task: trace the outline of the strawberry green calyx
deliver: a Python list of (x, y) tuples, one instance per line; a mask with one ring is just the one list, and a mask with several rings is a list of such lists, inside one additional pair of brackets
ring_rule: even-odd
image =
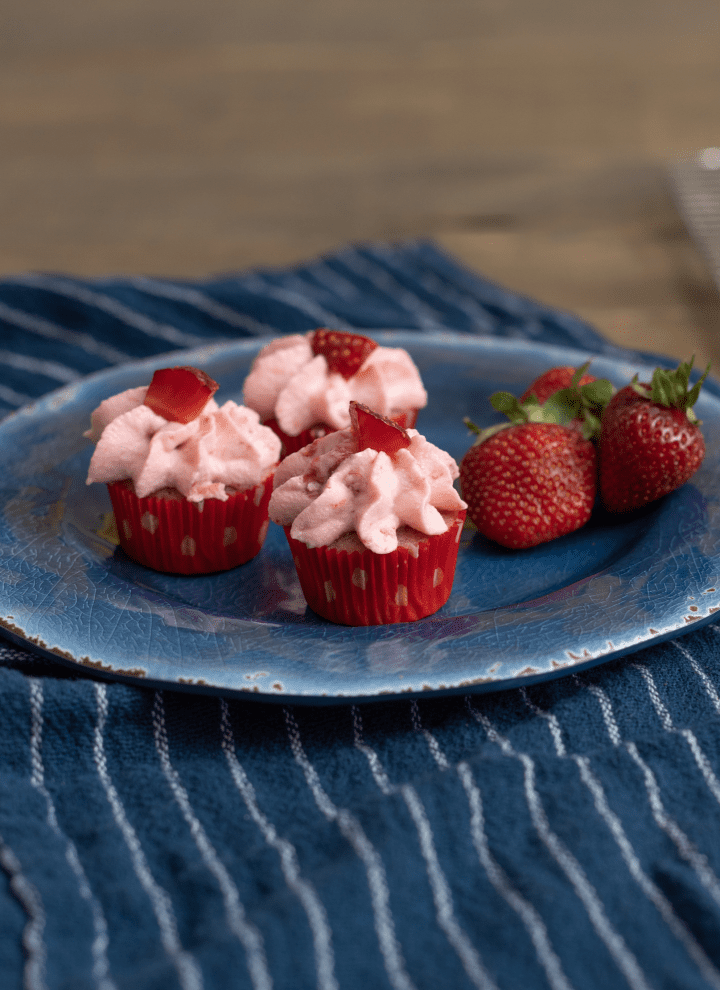
[(608, 379), (596, 379), (581, 386), (579, 383), (591, 362), (587, 362), (576, 370), (568, 388), (559, 390), (547, 399), (545, 403), (558, 417), (558, 422), (566, 423), (575, 420), (581, 424), (582, 435), (586, 439), (598, 439), (600, 432), (600, 424), (603, 411), (614, 394), (614, 387)]
[[(509, 422), (500, 424), (481, 430), (466, 417), (464, 422), (477, 436), (474, 447), (509, 426), (527, 423), (546, 423), (560, 425), (574, 425), (587, 441), (599, 438), (602, 413), (616, 390), (608, 379), (595, 379), (586, 374), (590, 361), (575, 369), (568, 387), (559, 389), (540, 402), (534, 392), (526, 393), (524, 398), (519, 399), (509, 392), (499, 391), (490, 395), (490, 402), (494, 409), (507, 417)], [(571, 368), (554, 370), (570, 372)], [(583, 378), (591, 380), (579, 385)]]
[(710, 363), (701, 377), (692, 388), (688, 387), (694, 360), (694, 355), (689, 362), (681, 362), (675, 371), (656, 367), (650, 384), (639, 382), (637, 373), (630, 383), (636, 393), (657, 405), (669, 408), (675, 408), (685, 411), (689, 421), (696, 424), (700, 422), (692, 408), (697, 400), (702, 386), (710, 370)]
[(566, 425), (572, 422), (578, 423), (584, 439), (595, 439), (599, 437), (602, 412), (614, 393), (614, 388), (608, 379), (595, 379), (582, 385), (579, 384), (591, 363), (587, 362), (575, 370), (568, 388), (559, 389), (540, 404), (533, 393), (523, 401), (519, 402), (508, 392), (495, 393), (490, 400), (495, 409), (506, 414), (512, 423), (531, 422), (545, 422)]
[(490, 396), (490, 402), (495, 410), (507, 416), (511, 424), (518, 425), (528, 422), (559, 422), (557, 411), (545, 403), (540, 404), (533, 395), (524, 401), (520, 401), (509, 392), (499, 391)]
[(536, 423), (547, 423), (562, 425), (569, 422), (569, 418), (565, 416), (560, 406), (555, 406), (548, 400), (543, 403), (539, 403), (533, 394), (522, 402), (510, 393), (503, 391), (499, 391), (490, 395), (490, 402), (494, 409), (508, 417), (508, 422), (500, 423), (484, 429), (479, 429), (468, 417), (464, 418), (464, 423), (477, 437), (472, 446), (477, 446), (501, 431), (513, 426), (522, 425), (529, 422)]
[(462, 420), (469, 430), (477, 436), (472, 446), (478, 446), (497, 433), (513, 425), (512, 423), (502, 423), (483, 429), (481, 429), (467, 417)]

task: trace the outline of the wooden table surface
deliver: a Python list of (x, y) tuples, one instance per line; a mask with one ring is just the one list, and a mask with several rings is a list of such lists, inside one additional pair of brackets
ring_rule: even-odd
[(5, 0), (0, 25), (0, 271), (49, 270), (78, 274), (139, 273), (183, 277), (300, 261), (355, 241), (431, 236), (474, 268), (516, 290), (580, 314), (618, 343), (720, 364), (720, 300), (704, 260), (690, 241), (676, 210), (667, 178), (669, 165), (720, 141), (720, 7), (715, 0), (541, 0), (203, 0), (67, 0)]

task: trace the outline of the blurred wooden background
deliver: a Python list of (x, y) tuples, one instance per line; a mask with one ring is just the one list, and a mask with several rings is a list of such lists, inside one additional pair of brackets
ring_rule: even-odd
[(0, 273), (46, 269), (85, 275), (126, 272), (188, 277), (298, 261), (354, 241), (430, 236), (478, 270), (512, 288), (582, 315), (617, 342), (720, 364), (720, 302), (705, 263), (684, 231), (666, 180), (668, 165), (720, 140), (720, 5), (711, 0), (431, 0), (66, 0), (4, 0), (0, 27)]

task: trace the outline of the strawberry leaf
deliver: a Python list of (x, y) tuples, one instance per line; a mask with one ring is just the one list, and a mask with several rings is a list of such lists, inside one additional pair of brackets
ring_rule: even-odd
[(698, 399), (702, 386), (710, 370), (710, 363), (708, 363), (705, 371), (699, 380), (687, 394), (686, 404), (685, 408), (687, 413), (690, 414), (692, 410), (692, 407)]
[(505, 422), (483, 429), (481, 429), (466, 416), (463, 421), (468, 428), (472, 432), (476, 435), (476, 439), (473, 443), (473, 447), (478, 446), (497, 433), (509, 428), (514, 425), (510, 422)]
[[(668, 372), (663, 369), (658, 368), (654, 372), (651, 385), (652, 391), (651, 398), (654, 403), (667, 407), (670, 407), (676, 404), (676, 393), (675, 380)], [(682, 376), (677, 384), (680, 389), (682, 386)]]
[(601, 423), (601, 419), (589, 410), (585, 410), (583, 416), (581, 431), (584, 439), (589, 440), (598, 438), (600, 434)]
[(515, 396), (508, 392), (503, 391), (499, 391), (490, 396), (490, 403), (495, 410), (507, 416), (511, 422), (518, 424), (523, 423), (528, 421), (529, 415), (525, 404), (521, 404)]
[(604, 408), (613, 396), (614, 392), (614, 388), (611, 382), (607, 379), (598, 379), (593, 382), (581, 386), (580, 391), (582, 403), (585, 408), (596, 407)]
[(672, 370), (658, 367), (654, 370), (651, 384), (639, 383), (637, 374), (633, 378), (631, 385), (636, 392), (660, 406), (684, 410), (691, 422), (696, 422), (697, 418), (692, 411), (692, 407), (698, 399), (702, 385), (710, 370), (710, 363), (701, 377), (691, 389), (687, 388), (694, 361), (694, 357), (688, 362), (681, 362), (676, 369)]
[(591, 362), (587, 361), (576, 369), (575, 370), (570, 383), (570, 388), (574, 388), (578, 386), (578, 384), (583, 376), (587, 371), (589, 367)]

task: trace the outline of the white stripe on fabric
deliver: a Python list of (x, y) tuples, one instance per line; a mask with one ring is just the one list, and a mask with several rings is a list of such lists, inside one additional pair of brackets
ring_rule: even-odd
[(579, 863), (552, 830), (535, 785), (535, 763), (528, 754), (516, 751), (508, 739), (499, 734), (486, 716), (472, 706), (470, 699), (467, 695), (465, 700), (471, 716), (482, 725), (490, 740), (496, 744), (504, 755), (518, 760), (523, 765), (526, 800), (534, 826), (541, 840), (567, 877), (584, 906), (594, 929), (607, 948), (632, 990), (649, 990), (649, 985), (634, 955), (610, 922), (597, 892), (588, 879)]
[(22, 940), (26, 955), (23, 978), (24, 990), (45, 990), (46, 949), (43, 938), (46, 920), (44, 908), (39, 894), (35, 887), (23, 874), (21, 862), (0, 836), (0, 865), (8, 875), (10, 887), (23, 909), (28, 919), (23, 932)]
[(241, 902), (238, 889), (218, 855), (201, 823), (193, 811), (187, 792), (170, 760), (169, 748), (162, 693), (155, 691), (152, 718), (154, 738), (162, 770), (206, 867), (215, 878), (222, 894), (228, 925), (245, 949), (251, 980), (256, 990), (271, 990), (272, 984), (261, 933), (248, 918)]
[(155, 321), (103, 292), (98, 292), (62, 278), (29, 274), (17, 276), (17, 281), (73, 299), (104, 312), (125, 324), (153, 338), (160, 339), (179, 347), (193, 347), (209, 343), (206, 338), (184, 332), (168, 324), (162, 324)]
[[(484, 827), (484, 816), (481, 792), (474, 779), (470, 767), (464, 760), (455, 767), (466, 794), (471, 814), (470, 825), (473, 844), (490, 881), (497, 892), (518, 915), (524, 924), (552, 990), (573, 990), (564, 972), (560, 961), (551, 944), (545, 924), (538, 912), (512, 885), (507, 875), (492, 855)], [(423, 734), (433, 757), (441, 770), (445, 771), (452, 768), (435, 737), (422, 726), (417, 702), (413, 701), (411, 705), (414, 728)]]
[(217, 301), (210, 296), (194, 288), (160, 281), (146, 277), (136, 277), (122, 280), (123, 282), (151, 295), (188, 304), (198, 310), (206, 313), (221, 322), (259, 336), (278, 333), (277, 327), (266, 324)]
[[(542, 332), (543, 328), (541, 320), (544, 314), (541, 306), (537, 303), (522, 296), (511, 294), (496, 285), (489, 283), (484, 288), (485, 293), (490, 295), (491, 304), (499, 305), (511, 315), (522, 320), (523, 324), (522, 328), (515, 328), (521, 331), (518, 335), (524, 339), (533, 338)], [(577, 340), (577, 328), (573, 325), (566, 325), (568, 321), (577, 318), (568, 318), (561, 312), (556, 311), (552, 313), (553, 320), (569, 330), (575, 330), (574, 336)], [(462, 285), (465, 292), (472, 291), (465, 288), (467, 281), (473, 281), (474, 277), (468, 274), (464, 279), (461, 269), (456, 271), (451, 279), (455, 285)], [(421, 264), (427, 264), (422, 256), (422, 245), (416, 241), (408, 243), (407, 248), (413, 251)]]
[(289, 888), (300, 900), (309, 922), (313, 941), (318, 990), (337, 990), (338, 986), (334, 971), (334, 954), (332, 944), (332, 935), (325, 909), (312, 884), (301, 876), (296, 850), (289, 841), (279, 836), (276, 829), (259, 807), (255, 790), (237, 757), (227, 701), (220, 698), (222, 749), (227, 759), (233, 782), (241, 795), (252, 818), (269, 846), (278, 853), (284, 878)]
[(378, 853), (367, 837), (358, 819), (347, 810), (336, 806), (324, 790), (316, 770), (307, 757), (303, 749), (297, 724), (289, 709), (283, 708), (284, 715), (294, 758), (302, 770), (317, 806), (326, 819), (336, 823), (342, 834), (353, 848), (365, 867), (373, 910), (376, 934), (388, 978), (394, 990), (417, 990), (407, 972), (401, 949), (398, 943), (390, 907), (389, 891), (384, 866)]
[(66, 328), (30, 313), (13, 308), (0, 301), (0, 319), (4, 321), (43, 338), (79, 348), (112, 364), (123, 363), (132, 359), (131, 355), (125, 353), (111, 346), (96, 341), (91, 335)]
[(0, 384), (0, 400), (12, 406), (19, 407), (36, 401), (31, 397), (18, 392), (11, 388)]
[(476, 332), (490, 332), (493, 328), (493, 324), (488, 314), (475, 299), (442, 281), (440, 277), (429, 271), (424, 272), (419, 279), (409, 266), (402, 264), (403, 260), (396, 252), (386, 245), (375, 245), (368, 249), (370, 253), (381, 258), (391, 269), (405, 274), (417, 281), (428, 291), (465, 314), (471, 321)]
[(694, 733), (688, 728), (678, 729), (674, 725), (668, 709), (662, 702), (656, 685), (651, 673), (643, 664), (633, 662), (630, 666), (638, 670), (645, 680), (651, 700), (664, 730), (669, 733), (678, 735), (685, 739), (708, 787), (717, 803), (720, 804), (720, 783), (698, 741)]
[(39, 359), (15, 352), (0, 350), (0, 363), (15, 369), (42, 375), (64, 383), (68, 383), (77, 380), (82, 376), (77, 371), (57, 362)]
[(622, 741), (612, 711), (612, 706), (603, 689), (593, 684), (587, 686), (598, 700), (603, 699), (601, 706), (606, 725), (614, 725), (613, 735), (608, 730), (615, 745), (621, 743), (641, 772), (646, 790), (649, 805), (654, 821), (673, 843), (681, 856), (693, 869), (699, 880), (716, 902), (720, 905), (720, 882), (712, 869), (706, 856), (699, 850), (665, 809), (657, 780), (652, 770), (641, 756), (634, 741)]
[(557, 755), (561, 757), (567, 756), (567, 753), (562, 736), (562, 731), (558, 719), (554, 714), (542, 710), (530, 700), (526, 687), (520, 687), (520, 693), (527, 706), (537, 715), (546, 721), (551, 734)]
[[(595, 697), (599, 704), (608, 734), (614, 746), (618, 747), (622, 745), (622, 739), (609, 699), (603, 689), (591, 683), (587, 683), (587, 688)], [(573, 678), (578, 685), (582, 686), (583, 682), (577, 675), (573, 675)]]
[(162, 945), (175, 967), (183, 990), (201, 990), (203, 982), (199, 967), (192, 955), (183, 949), (178, 936), (177, 925), (169, 896), (153, 877), (136, 832), (128, 819), (123, 805), (109, 774), (104, 746), (104, 734), (108, 711), (107, 689), (105, 685), (95, 682), (95, 689), (98, 718), (95, 728), (93, 754), (96, 767), (114, 818), (129, 851), (135, 874), (150, 902), (159, 927)]
[(361, 294), (359, 287), (341, 275), (324, 261), (317, 261), (306, 268), (306, 272), (329, 291), (339, 297), (349, 301), (357, 299)]
[(432, 893), (438, 924), (458, 956), (470, 981), (481, 990), (491, 990), (496, 985), (487, 972), (477, 951), (455, 916), (451, 890), (438, 858), (431, 826), (422, 803), (415, 789), (410, 784), (396, 785), (391, 783), (375, 751), (363, 741), (361, 717), (356, 706), (352, 706), (354, 741), (356, 748), (365, 755), (375, 782), (385, 796), (400, 795), (406, 804), (416, 829)]
[(677, 823), (667, 812), (662, 802), (661, 792), (654, 774), (639, 754), (636, 743), (627, 741), (625, 747), (643, 774), (645, 784), (653, 817), (658, 825), (672, 841), (680, 854), (693, 868), (700, 881), (716, 902), (720, 905), (720, 882), (711, 867), (707, 858), (694, 844), (682, 830)]
[(354, 248), (346, 248), (335, 257), (355, 275), (368, 281), (402, 307), (411, 315), (416, 318), (420, 328), (426, 330), (450, 330), (443, 322), (444, 316), (432, 308), (396, 279), (381, 265), (370, 261), (361, 255)]
[(30, 678), (29, 683), (31, 710), (31, 723), (30, 756), (32, 768), (30, 782), (44, 798), (46, 805), (46, 819), (48, 824), (59, 839), (64, 842), (66, 859), (77, 881), (80, 895), (89, 906), (93, 922), (94, 936), (92, 944), (92, 970), (96, 985), (101, 990), (113, 990), (117, 986), (110, 976), (107, 950), (109, 942), (107, 923), (100, 903), (91, 890), (88, 879), (80, 861), (76, 846), (62, 831), (59, 824), (53, 800), (45, 784), (44, 767), (42, 758), (43, 700), (42, 682), (34, 678)]
[(676, 914), (672, 906), (661, 890), (645, 872), (617, 814), (611, 810), (601, 783), (596, 774), (592, 771), (589, 758), (578, 754), (568, 754), (562, 740), (560, 724), (556, 716), (541, 709), (528, 698), (526, 689), (522, 688), (521, 692), (528, 706), (536, 714), (546, 720), (550, 729), (558, 756), (571, 758), (577, 765), (581, 778), (591, 795), (596, 809), (608, 828), (619, 849), (630, 874), (648, 899), (655, 907), (674, 936), (680, 941), (708, 984), (720, 990), (720, 975), (685, 924)]
[(287, 306), (298, 310), (313, 318), (321, 326), (348, 331), (352, 329), (349, 324), (342, 320), (335, 314), (317, 304), (300, 292), (275, 286), (258, 275), (246, 276), (240, 282), (241, 287), (255, 294), (276, 300)]
[[(720, 715), (720, 696), (713, 683), (705, 672), (686, 648), (676, 641), (671, 644), (682, 653), (690, 663), (693, 670), (700, 679), (710, 700), (711, 700), (716, 711)], [(720, 630), (715, 624), (709, 627), (718, 635), (720, 635)]]

